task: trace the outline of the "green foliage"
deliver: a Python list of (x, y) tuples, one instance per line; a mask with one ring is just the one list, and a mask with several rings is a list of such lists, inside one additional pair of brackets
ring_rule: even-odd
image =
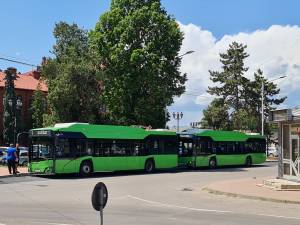
[(181, 59), (178, 55), (182, 44), (183, 36), (176, 21), (168, 15), (161, 5), (159, 0), (114, 0), (109, 11), (101, 16), (94, 30), (90, 32), (90, 48), (93, 55), (93, 61), (96, 67), (103, 72), (103, 99), (105, 104), (108, 108), (110, 117), (114, 122), (121, 124), (131, 124), (150, 125), (153, 127), (164, 127), (166, 121), (165, 114), (165, 107), (173, 103), (173, 97), (181, 95), (185, 89), (184, 85), (186, 80), (186, 75), (180, 73), (179, 68), (181, 63)]
[[(285, 101), (287, 97), (277, 98), (276, 97), (280, 92), (280, 90), (275, 83), (271, 82), (264, 78), (262, 70), (258, 69), (254, 74), (254, 80), (248, 82), (245, 88), (247, 97), (246, 100), (247, 111), (257, 118), (257, 125), (255, 129), (257, 132), (261, 131), (261, 104), (262, 94), (261, 96), (262, 88), (262, 82), (264, 85), (264, 118), (268, 118), (271, 110), (273, 110), (279, 105)], [(272, 130), (269, 124), (265, 124), (265, 128), (264, 132), (266, 135), (270, 135)]]
[(42, 91), (41, 90), (40, 84), (39, 84), (36, 91), (34, 91), (32, 104), (31, 107), (32, 125), (33, 128), (38, 128), (43, 127), (43, 115), (46, 109), (46, 100), (44, 95)]
[[(246, 78), (243, 74), (249, 69), (244, 66), (244, 60), (249, 56), (245, 51), (247, 46), (233, 42), (225, 54), (220, 54), (222, 66), (222, 71), (210, 71), (211, 80), (217, 85), (208, 88), (208, 93), (215, 95), (223, 100), (216, 99), (204, 112), (204, 116), (203, 121), (212, 127), (217, 128), (206, 121), (211, 121), (216, 118), (220, 119), (224, 117), (221, 110), (226, 110), (225, 114), (230, 112), (229, 121), (231, 129), (240, 130), (249, 130), (253, 132), (261, 132), (261, 102), (262, 98), (261, 94), (262, 86), (262, 82), (264, 85), (264, 100), (265, 118), (269, 117), (269, 112), (277, 106), (285, 101), (286, 97), (280, 98), (276, 98), (276, 96), (280, 91), (275, 83), (267, 81), (263, 76), (263, 72), (259, 69), (254, 75), (254, 80), (252, 81)], [(265, 134), (270, 135), (271, 130), (266, 124), (265, 129)], [(227, 109), (222, 108), (222, 104), (228, 106)], [(211, 112), (218, 112), (219, 109), (219, 115)], [(216, 102), (220, 102), (219, 106)]]
[(220, 60), (222, 64), (222, 72), (214, 71), (209, 71), (211, 79), (214, 83), (219, 83), (220, 85), (208, 88), (208, 93), (213, 94), (211, 95), (216, 95), (223, 98), (225, 103), (235, 111), (239, 111), (239, 109), (243, 106), (244, 98), (245, 100), (244, 85), (249, 80), (242, 75), (249, 69), (244, 66), (244, 61), (249, 55), (244, 51), (248, 46), (241, 44), (236, 43), (238, 42), (234, 42), (228, 46), (229, 48), (226, 53), (220, 55), (221, 59)]
[(229, 121), (228, 106), (223, 102), (225, 101), (221, 98), (215, 98), (211, 103), (207, 108), (208, 109), (203, 110), (203, 118), (201, 122), (201, 126), (204, 128), (210, 128), (218, 130), (226, 130), (230, 129), (229, 125)]
[(97, 72), (91, 64), (91, 60), (88, 47), (88, 40), (87, 31), (81, 29), (75, 24), (70, 25), (64, 22), (61, 22), (55, 25), (54, 34), (56, 41), (52, 52), (55, 57), (46, 61), (48, 62), (42, 66), (42, 75), (47, 83), (49, 92), (48, 93), (47, 99), (50, 112), (48, 115), (44, 115), (44, 125), (52, 125), (58, 122), (72, 122), (76, 121), (93, 123), (100, 122), (99, 108), (101, 104), (100, 95), (100, 84), (96, 77), (97, 77)]

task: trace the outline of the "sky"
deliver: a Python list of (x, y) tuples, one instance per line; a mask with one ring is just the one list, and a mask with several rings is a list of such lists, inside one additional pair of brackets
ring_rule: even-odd
[[(191, 123), (201, 120), (203, 110), (213, 98), (206, 93), (207, 87), (211, 85), (208, 70), (220, 70), (219, 54), (225, 52), (231, 42), (236, 41), (246, 44), (249, 55), (245, 63), (250, 69), (245, 75), (252, 80), (254, 71), (260, 68), (264, 71), (264, 76), (271, 80), (283, 75), (288, 76), (276, 82), (281, 89), (280, 95), (289, 97), (280, 108), (300, 106), (300, 23), (300, 16), (299, 12), (300, 1), (294, 0), (189, 0), (162, 0), (162, 5), (178, 22), (185, 37), (182, 47), (181, 53), (191, 50), (196, 51), (192, 54), (186, 55), (183, 59), (181, 71), (189, 76), (186, 85), (186, 93), (179, 98), (175, 98), (174, 104), (168, 108), (169, 112), (183, 112), (184, 116), (180, 122), (181, 126), (187, 126)], [(55, 42), (52, 34), (55, 23), (60, 21), (73, 22), (86, 29), (93, 29), (101, 14), (108, 10), (110, 5), (110, 0), (28, 0), (24, 1), (18, 0), (1, 0), (0, 6), (1, 10), (0, 19), (1, 38), (0, 45), (0, 57), (3, 57), (26, 62), (35, 65), (40, 64), (42, 56), (51, 56), (50, 51)], [(4, 70), (8, 67), (14, 66), (21, 72), (26, 72), (34, 68), (0, 60), (0, 69)], [(174, 126), (177, 121), (171, 120), (168, 125)]]

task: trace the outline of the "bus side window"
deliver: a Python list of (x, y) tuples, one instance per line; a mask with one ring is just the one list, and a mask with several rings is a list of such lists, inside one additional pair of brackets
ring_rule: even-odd
[(165, 142), (165, 150), (164, 148), (165, 152), (163, 153), (168, 154), (176, 154), (177, 146), (177, 142), (172, 140), (169, 140)]
[(218, 143), (214, 142), (212, 144), (212, 153), (215, 154), (217, 153), (218, 147)]
[(241, 154), (245, 153), (245, 143), (243, 142), (237, 142), (236, 147), (237, 145), (237, 152)]
[(85, 147), (86, 151), (86, 155), (90, 155), (89, 156), (93, 155), (94, 149), (94, 142), (92, 141), (87, 141), (86, 144), (86, 149)]
[(95, 140), (95, 147), (93, 155), (94, 156), (98, 157), (102, 155), (101, 152), (101, 142), (97, 140), (96, 142)]
[(232, 154), (236, 153), (235, 152), (235, 147), (234, 143), (230, 142), (228, 142), (227, 145), (227, 153)]
[(158, 154), (165, 154), (165, 141), (163, 140), (159, 140), (158, 143), (159, 145)]
[(247, 142), (246, 141), (245, 146), (246, 153), (252, 153), (253, 151), (253, 143), (251, 142)]
[(219, 154), (226, 154), (227, 152), (226, 145), (227, 144), (223, 142), (219, 142), (218, 149), (217, 149)]
[(206, 152), (209, 153), (211, 153), (213, 148), (213, 143), (210, 141), (208, 141), (207, 144), (207, 148)]

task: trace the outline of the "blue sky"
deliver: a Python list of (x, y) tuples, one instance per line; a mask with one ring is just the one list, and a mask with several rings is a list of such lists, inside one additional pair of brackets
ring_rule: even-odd
[[(0, 21), (0, 27), (2, 32), (0, 46), (0, 56), (11, 56), (20, 60), (25, 60), (33, 64), (38, 64), (42, 56), (49, 55), (49, 51), (54, 43), (52, 33), (55, 22), (61, 21), (74, 22), (87, 29), (93, 28), (100, 15), (105, 11), (109, 9), (110, 0), (46, 0), (42, 1), (38, 0), (28, 0), (24, 1), (16, 0), (2, 0), (0, 4), (1, 8)], [(264, 29), (274, 24), (297, 24), (299, 21), (299, 15), (300, 1), (294, 0), (285, 1), (279, 0), (251, 0), (246, 1), (234, 0), (162, 0), (163, 5), (169, 13), (173, 15), (176, 19), (185, 24), (192, 23), (197, 25), (212, 32), (216, 38), (220, 38), (225, 34), (234, 34), (240, 32), (250, 32), (259, 29)], [(0, 61), (0, 69), (4, 69), (13, 64)], [(22, 72), (31, 68), (16, 65)]]
[[(297, 77), (297, 73), (292, 68), (299, 66), (297, 57), (294, 52), (286, 52), (281, 56), (280, 49), (289, 48), (288, 46), (282, 47), (276, 42), (281, 43), (286, 39), (272, 40), (276, 36), (280, 37), (288, 33), (295, 38), (285, 41), (299, 46), (300, 38), (298, 33), (300, 1), (294, 0), (168, 0), (162, 0), (162, 4), (168, 12), (174, 16), (181, 24), (181, 28), (186, 32), (186, 40), (183, 49), (196, 50), (198, 54), (188, 56), (184, 59), (182, 71), (191, 74), (191, 79), (198, 79), (201, 83), (198, 88), (189, 83), (187, 91), (191, 92), (192, 88), (197, 88), (196, 95), (201, 95), (200, 98), (190, 96), (190, 98), (177, 99), (170, 111), (182, 111), (190, 109), (183, 123), (187, 124), (191, 121), (198, 120), (202, 115), (198, 112), (207, 106), (198, 102), (206, 102), (205, 90), (209, 84), (205, 83), (201, 77), (195, 78), (196, 74), (207, 73), (208, 69), (218, 68), (217, 60), (206, 62), (206, 57), (200, 53), (206, 51), (216, 51), (215, 55), (227, 48), (224, 43), (236, 39), (246, 42), (249, 46), (249, 51), (254, 53), (250, 65), (256, 66), (259, 62), (266, 72), (276, 74), (277, 71), (283, 71)], [(18, 0), (1, 0), (0, 28), (2, 32), (0, 46), (0, 57), (6, 57), (34, 64), (39, 64), (43, 56), (50, 56), (50, 51), (55, 41), (52, 35), (54, 24), (60, 21), (74, 22), (87, 29), (92, 29), (102, 13), (109, 9), (110, 1), (106, 0), (28, 0), (24, 1)], [(283, 92), (289, 96), (288, 106), (300, 105), (297, 86), (290, 90), (287, 82), (283, 83)], [(255, 38), (261, 34), (260, 40), (265, 39), (265, 43), (274, 43), (275, 48), (279, 48), (277, 52), (272, 52), (271, 48), (263, 52), (269, 51), (269, 55), (256, 54), (259, 50), (259, 41)], [(26, 72), (33, 68), (0, 60), (0, 69), (4, 70), (10, 66), (14, 66), (21, 72)], [(194, 70), (193, 68), (203, 64), (204, 70)], [(291, 58), (294, 60), (293, 64), (288, 65)], [(211, 44), (210, 50), (205, 48)], [(288, 24), (292, 26), (289, 30)], [(270, 58), (264, 65), (266, 59)], [(280, 25), (278, 28), (273, 25)], [(203, 42), (200, 38), (207, 41)]]

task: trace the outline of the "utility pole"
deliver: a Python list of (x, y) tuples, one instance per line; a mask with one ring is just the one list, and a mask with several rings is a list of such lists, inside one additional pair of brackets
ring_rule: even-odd
[(265, 87), (265, 82), (270, 82), (268, 83), (272, 82), (277, 81), (277, 80), (285, 78), (287, 76), (282, 76), (271, 80), (267, 80), (265, 81), (263, 77), (262, 81), (261, 96), (261, 135), (264, 135), (264, 103), (265, 105), (264, 101), (265, 95), (264, 91)]

